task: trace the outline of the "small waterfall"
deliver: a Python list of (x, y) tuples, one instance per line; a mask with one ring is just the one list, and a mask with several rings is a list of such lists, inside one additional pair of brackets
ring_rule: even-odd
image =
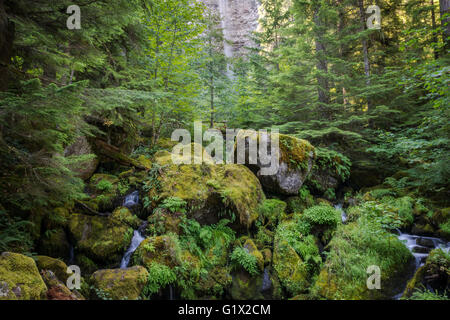
[(425, 261), (428, 256), (430, 251), (437, 248), (440, 248), (447, 252), (448, 252), (450, 247), (450, 243), (445, 242), (439, 238), (420, 236), (416, 235), (412, 235), (400, 232), (398, 239), (402, 241), (408, 248), (412, 253), (415, 258), (416, 262), (416, 270), (425, 263)]
[(129, 208), (134, 206), (138, 204), (139, 202), (139, 192), (137, 191), (135, 191), (125, 196), (125, 198), (122, 205), (125, 207)]
[(347, 216), (346, 212), (343, 209), (343, 204), (341, 203), (338, 204), (333, 207), (341, 213), (342, 224), (343, 222), (344, 224), (347, 220)]
[(267, 267), (264, 270), (262, 285), (261, 292), (263, 292), (267, 290), (271, 289), (272, 285), (272, 283), (270, 279), (269, 270)]
[[(430, 252), (434, 249), (440, 248), (448, 253), (450, 248), (450, 242), (446, 242), (438, 238), (422, 236), (414, 235), (403, 233), (399, 230), (397, 230), (398, 234), (398, 239), (404, 243), (406, 247), (410, 250), (413, 255), (415, 259), (415, 268), (414, 273), (422, 266), (424, 265), (427, 258)], [(394, 300), (399, 300), (403, 294), (403, 289), (401, 292), (393, 297)]]
[(70, 245), (69, 252), (69, 259), (68, 261), (69, 265), (75, 264), (74, 263), (74, 246), (72, 245)]
[(134, 233), (130, 246), (124, 255), (121, 262), (120, 268), (123, 269), (128, 267), (131, 257), (134, 252), (145, 238), (145, 236), (144, 238), (139, 230), (135, 230)]

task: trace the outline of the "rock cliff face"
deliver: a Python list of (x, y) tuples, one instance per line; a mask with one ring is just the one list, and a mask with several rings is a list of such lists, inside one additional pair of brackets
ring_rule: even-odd
[(258, 0), (199, 0), (206, 4), (206, 6), (220, 14), (222, 27), (225, 39), (229, 41), (224, 42), (224, 52), (227, 57), (236, 57), (241, 56), (247, 52), (245, 48), (255, 46), (255, 44), (251, 39), (251, 34), (257, 29), (258, 25), (259, 13), (258, 11), (260, 4)]

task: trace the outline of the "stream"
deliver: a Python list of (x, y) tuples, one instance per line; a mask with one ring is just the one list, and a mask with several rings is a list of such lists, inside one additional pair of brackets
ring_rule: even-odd
[[(415, 259), (415, 267), (413, 276), (419, 268), (424, 265), (427, 258), (430, 252), (435, 249), (440, 248), (448, 253), (450, 249), (450, 243), (438, 238), (434, 237), (423, 236), (404, 233), (397, 229), (398, 239), (403, 242), (413, 255)], [(346, 223), (347, 219), (347, 215), (343, 208), (343, 203), (338, 203), (333, 207), (341, 213), (342, 223)], [(404, 289), (402, 291), (393, 297), (394, 300), (398, 300), (402, 297)]]
[[(127, 268), (129, 264), (132, 255), (142, 242), (146, 238), (141, 234), (146, 225), (146, 222), (140, 226), (138, 230), (134, 230), (133, 239), (132, 237), (131, 243), (128, 249), (125, 253), (122, 259), (120, 266), (121, 269)], [(139, 203), (139, 191), (134, 191), (125, 197), (123, 202), (123, 206), (129, 208), (134, 206)]]

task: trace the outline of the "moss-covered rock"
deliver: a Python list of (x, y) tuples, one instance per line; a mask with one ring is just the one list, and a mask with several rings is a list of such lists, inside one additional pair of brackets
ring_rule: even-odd
[[(414, 258), (406, 246), (398, 240), (395, 235), (384, 233), (379, 225), (369, 224), (365, 219), (339, 226), (329, 245), (329, 252), (325, 265), (322, 269), (312, 289), (320, 297), (328, 299), (360, 300), (383, 299), (390, 299), (396, 294), (399, 287), (404, 283), (414, 267)], [(381, 273), (381, 289), (369, 289), (367, 283), (369, 266), (379, 266)]]
[(43, 269), (40, 273), (42, 278), (47, 286), (48, 287), (47, 296), (47, 300), (84, 300), (83, 296), (75, 290), (73, 292), (65, 286), (63, 282), (57, 277), (53, 271)]
[[(90, 196), (80, 201), (85, 206), (77, 206), (81, 210), (85, 210), (87, 206), (91, 211), (102, 212), (111, 212), (115, 208), (120, 205), (120, 195), (118, 191), (118, 185), (120, 181), (118, 177), (108, 174), (94, 174), (89, 181), (87, 188)], [(87, 214), (92, 213), (90, 212), (86, 212)]]
[(0, 257), (0, 300), (38, 300), (45, 299), (46, 297), (47, 288), (39, 273), (38, 269), (34, 260), (31, 258), (20, 254), (8, 252), (3, 252)]
[(264, 258), (263, 256), (256, 246), (252, 239), (247, 239), (244, 244), (243, 247), (248, 253), (256, 258), (258, 269), (259, 267), (259, 269), (261, 273), (264, 269)]
[(152, 199), (159, 199), (152, 205), (155, 207), (164, 200), (170, 198), (177, 198), (187, 202), (188, 217), (193, 218), (203, 224), (212, 224), (216, 223), (225, 216), (235, 215), (237, 224), (248, 229), (258, 216), (258, 207), (265, 197), (260, 184), (258, 180), (249, 169), (242, 165), (210, 165), (204, 163), (200, 165), (172, 165), (171, 156), (168, 152), (161, 152), (155, 156), (158, 163), (166, 166), (163, 174), (158, 177), (160, 187), (151, 189), (147, 198)]
[(137, 216), (133, 215), (131, 211), (128, 208), (124, 207), (119, 207), (115, 209), (110, 217), (110, 219), (112, 219), (118, 221), (127, 225), (133, 228), (134, 229), (138, 229), (142, 222)]
[(264, 298), (261, 292), (262, 284), (262, 276), (251, 276), (246, 270), (240, 270), (233, 274), (232, 279), (232, 284), (230, 290), (230, 295), (233, 300), (261, 300)]
[(179, 246), (178, 239), (173, 235), (165, 235), (163, 236), (149, 237), (142, 242), (134, 253), (133, 258), (134, 264), (137, 264), (149, 267), (153, 262), (161, 264), (172, 268), (173, 267), (180, 264), (181, 250)]
[(351, 162), (347, 157), (335, 151), (323, 148), (317, 148), (316, 159), (311, 174), (306, 183), (308, 187), (315, 194), (322, 195), (330, 200), (334, 200), (335, 195), (334, 191), (340, 184), (348, 179), (350, 175), (350, 170)]
[(287, 241), (279, 239), (281, 240), (275, 242), (273, 260), (273, 267), (281, 283), (292, 296), (306, 291), (309, 285), (307, 265), (302, 260), (295, 250), (291, 247)]
[(110, 299), (117, 300), (137, 300), (140, 296), (147, 282), (148, 274), (147, 270), (141, 266), (134, 266), (134, 267), (123, 269), (111, 269), (99, 270), (92, 274), (90, 281), (94, 287), (100, 290), (107, 295)]
[(212, 299), (221, 299), (224, 295), (230, 288), (232, 283), (232, 277), (229, 268), (225, 267), (217, 266), (207, 271), (206, 275), (202, 277), (199, 277), (198, 281), (195, 282), (195, 292), (197, 296), (201, 299), (205, 298)]
[[(269, 156), (274, 157), (278, 160), (279, 165), (276, 173), (272, 175), (263, 175), (261, 169), (268, 166), (264, 163), (269, 159), (256, 158), (257, 165), (250, 164), (250, 159), (246, 161), (247, 165), (255, 171), (265, 190), (275, 194), (294, 195), (298, 194), (300, 188), (306, 180), (312, 169), (315, 157), (315, 149), (308, 141), (299, 139), (294, 137), (282, 134), (278, 134), (273, 138), (271, 134), (263, 133), (258, 133), (254, 135), (250, 132), (246, 130), (240, 130), (237, 135), (236, 140), (255, 139), (259, 145), (262, 141), (267, 141), (269, 149), (273, 139), (278, 138), (279, 142), (279, 151)], [(245, 143), (246, 160), (249, 158), (249, 147), (250, 143)], [(235, 146), (235, 150), (240, 152), (238, 141)]]
[(168, 233), (180, 234), (180, 224), (184, 215), (185, 214), (173, 213), (168, 210), (161, 208), (156, 209), (158, 210), (154, 210), (154, 213), (147, 218), (148, 224), (146, 229), (148, 234), (157, 235), (162, 235)]
[(53, 258), (46, 256), (41, 256), (36, 256), (36, 263), (39, 270), (40, 271), (45, 270), (49, 270), (53, 272), (59, 280), (60, 280), (65, 283), (70, 276), (70, 275), (67, 271), (67, 264), (62, 261), (58, 259)]
[(409, 298), (417, 290), (429, 289), (442, 294), (450, 291), (450, 255), (442, 250), (440, 249), (436, 249), (431, 251), (424, 265), (417, 270), (413, 277), (408, 283), (404, 292), (402, 298)]
[[(97, 263), (104, 266), (113, 266), (119, 263), (123, 254), (129, 245), (133, 234), (133, 229), (124, 223), (117, 220), (111, 217), (89, 216), (81, 214), (72, 214), (69, 223), (69, 229), (71, 236), (75, 242), (75, 250), (76, 254), (82, 254)], [(77, 261), (79, 259), (77, 255)]]

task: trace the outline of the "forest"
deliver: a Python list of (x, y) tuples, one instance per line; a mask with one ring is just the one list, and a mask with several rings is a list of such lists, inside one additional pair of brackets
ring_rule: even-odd
[[(450, 89), (450, 0), (0, 0), (0, 300), (448, 300), (450, 291)], [(249, 139), (279, 141), (279, 166), (276, 174), (262, 175), (263, 164), (216, 163), (208, 153), (210, 138), (187, 142), (188, 150), (200, 151), (200, 163), (173, 164), (174, 146), (173, 132), (180, 129), (194, 137), (199, 121), (204, 133), (209, 129), (225, 138), (228, 129), (239, 129), (249, 148)], [(224, 18), (224, 7), (230, 15), (256, 15), (254, 31), (228, 29), (237, 16)], [(236, 152), (237, 141), (226, 145)], [(252, 137), (244, 137), (247, 132), (258, 132)]]

